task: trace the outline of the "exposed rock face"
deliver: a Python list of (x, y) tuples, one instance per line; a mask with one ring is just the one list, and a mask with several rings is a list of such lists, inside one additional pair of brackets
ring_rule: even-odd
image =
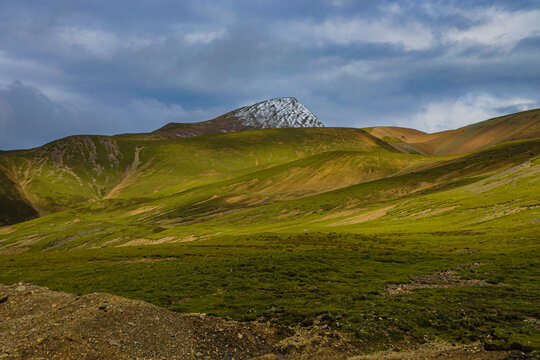
[(232, 112), (233, 115), (246, 126), (257, 128), (279, 128), (302, 127), (324, 127), (324, 125), (303, 105), (294, 98), (287, 97), (285, 98), (278, 98), (272, 99), (249, 106), (241, 108)]
[(196, 123), (171, 123), (155, 131), (153, 134), (162, 138), (179, 138), (203, 135), (209, 135), (223, 133), (257, 129), (280, 128), (317, 127), (324, 127), (323, 123), (303, 105), (294, 98), (290, 97), (275, 98), (238, 109), (220, 116), (212, 120)]

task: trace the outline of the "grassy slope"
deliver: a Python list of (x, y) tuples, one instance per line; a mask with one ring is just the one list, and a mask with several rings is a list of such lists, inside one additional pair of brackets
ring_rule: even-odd
[[(136, 243), (185, 240), (219, 234), (248, 234), (268, 231), (295, 232), (306, 230), (360, 232), (380, 232), (388, 227), (389, 231), (406, 231), (412, 219), (427, 226), (461, 229), (471, 221), (454, 223), (452, 219), (461, 214), (468, 220), (480, 218), (494, 206), (520, 208), (537, 212), (532, 201), (536, 184), (513, 189), (531, 189), (513, 201), (504, 200), (513, 192), (495, 189), (489, 199), (493, 200), (490, 205), (465, 212), (469, 205), (457, 201), (463, 187), (527, 161), (540, 153), (540, 140), (529, 140), (509, 143), (456, 158), (431, 159), (421, 156), (387, 152), (335, 151), (322, 153), (229, 179), (195, 187), (169, 195), (170, 186), (148, 198), (114, 199), (97, 201), (80, 208), (54, 214), (12, 227), (12, 232), (2, 235), (4, 251), (22, 246), (36, 250), (90, 246), (117, 245), (131, 241)], [(466, 193), (462, 198), (463, 202), (481, 203), (486, 195)], [(324, 192), (347, 184), (347, 178), (359, 184)]]
[[(208, 231), (244, 234), (260, 231), (302, 231), (306, 229), (321, 231), (378, 232), (406, 231), (411, 228), (411, 220), (415, 220), (414, 228), (423, 223), (432, 231), (440, 227), (460, 230), (477, 218), (482, 218), (486, 212), (492, 211), (496, 208), (509, 210), (522, 207), (537, 214), (539, 209), (535, 208), (535, 196), (538, 186), (538, 174), (534, 172), (524, 174), (511, 174), (516, 177), (509, 184), (491, 189), (485, 193), (468, 192), (465, 186), (476, 183), (492, 175), (529, 161), (540, 153), (540, 140), (529, 140), (515, 142), (474, 153), (458, 159), (449, 160), (404, 174), (363, 183), (314, 196), (260, 207), (227, 216), (205, 223), (171, 229), (154, 237), (170, 235), (177, 233), (184, 234)], [(454, 222), (455, 216), (460, 214), (466, 221)], [(518, 180), (522, 177), (527, 179), (522, 185)], [(233, 228), (229, 224), (237, 224)]]
[[(89, 157), (83, 152), (58, 156), (55, 143), (32, 151), (5, 155), (3, 160), (29, 179), (27, 187), (33, 190), (32, 194), (38, 195), (37, 204), (53, 204), (46, 194), (57, 193), (56, 203), (62, 201), (65, 208), (74, 208), (85, 202), (85, 209), (57, 213), (15, 227), (23, 231), (7, 235), (8, 242), (20, 241), (29, 246), (28, 235), (38, 240), (53, 234), (48, 240), (53, 247), (67, 239), (80, 239), (73, 247), (86, 238), (108, 241), (118, 235), (140, 237), (159, 230), (157, 219), (171, 219), (184, 210), (194, 215), (205, 216), (197, 208), (197, 203), (206, 201), (205, 210), (214, 203), (219, 209), (239, 209), (263, 203), (270, 203), (285, 198), (294, 198), (328, 190), (360, 181), (390, 175), (409, 165), (426, 160), (422, 157), (400, 154), (384, 143), (360, 130), (350, 129), (282, 129), (247, 132), (176, 140), (137, 142), (120, 137), (97, 139), (113, 143), (118, 150), (116, 156), (124, 161), (112, 167), (110, 176), (104, 171), (99, 175), (88, 165), (99, 166), (110, 158), (102, 159), (94, 156), (94, 162), (81, 161), (79, 153)], [(249, 201), (234, 199), (247, 191), (251, 194)], [(150, 211), (158, 214), (142, 222), (138, 219)], [(62, 167), (54, 162), (60, 156)], [(312, 180), (306, 188), (306, 176)], [(46, 177), (50, 183), (39, 182)], [(87, 194), (86, 198), (76, 197), (80, 194)], [(86, 142), (97, 143), (91, 139), (85, 138)], [(80, 220), (89, 214), (88, 221)], [(151, 211), (161, 207), (161, 212)], [(58, 226), (48, 226), (52, 221)], [(127, 216), (129, 223), (123, 221)]]
[[(103, 291), (149, 301), (178, 311), (207, 312), (239, 319), (266, 318), (284, 324), (306, 324), (323, 313), (331, 326), (354, 333), (355, 341), (371, 348), (417, 343), (435, 335), (455, 341), (482, 341), (502, 348), (517, 347), (540, 350), (538, 330), (539, 273), (538, 236), (540, 232), (538, 193), (540, 166), (540, 139), (515, 141), (461, 156), (440, 157), (400, 154), (360, 132), (343, 129), (303, 129), (250, 132), (172, 141), (149, 142), (140, 152), (140, 164), (114, 198), (105, 199), (3, 229), (0, 235), (2, 249), (29, 249), (25, 254), (0, 255), (0, 282), (9, 283), (22, 280), (78, 293)], [(410, 275), (431, 273), (475, 261), (486, 265), (460, 272), (463, 278), (486, 280), (490, 285), (424, 289), (406, 295), (384, 296), (386, 283), (408, 283)], [(118, 247), (114, 246), (140, 238), (159, 245)], [(176, 185), (174, 169), (190, 174)], [(192, 240), (202, 240), (164, 245), (159, 241)], [(109, 247), (94, 250), (87, 247), (109, 243)], [(359, 184), (334, 189), (350, 180)], [(133, 155), (124, 165), (133, 164)]]
[(176, 193), (194, 187), (295, 160), (326, 151), (364, 151), (372, 149), (393, 151), (389, 146), (361, 130), (349, 129), (289, 129), (279, 130), (256, 131), (215, 136), (206, 136), (173, 141), (169, 140), (160, 141), (135, 139), (131, 136), (75, 136), (59, 140), (32, 150), (7, 152), (0, 154), (0, 169), (10, 183), (10, 187), (19, 191), (21, 197), (25, 199), (42, 215), (80, 206), (84, 202), (100, 200), (104, 198), (120, 198), (124, 199), (157, 196)]
[(133, 161), (135, 145), (118, 142), (104, 136), (74, 136), (62, 139), (32, 150), (7, 152), (0, 155), (0, 168), (10, 181), (15, 184), (24, 198), (42, 215), (79, 205), (80, 203), (98, 199), (106, 195), (111, 188), (122, 179), (125, 170)]
[(263, 130), (196, 137), (177, 140), (165, 140), (148, 142), (141, 154), (142, 162), (149, 162), (151, 166), (137, 174), (137, 181), (122, 191), (118, 198), (145, 197), (160, 197), (181, 192), (190, 188), (223, 180), (297, 160), (323, 152), (334, 151), (380, 151), (384, 152), (395, 151), (385, 143), (357, 129), (329, 129), (305, 128), (303, 129), (279, 129)]

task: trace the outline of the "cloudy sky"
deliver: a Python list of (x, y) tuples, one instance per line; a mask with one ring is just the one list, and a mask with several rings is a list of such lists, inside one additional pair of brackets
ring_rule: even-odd
[(238, 107), (274, 97), (295, 96), (328, 126), (349, 126), (394, 125), (411, 127), (430, 132), (457, 127), (502, 114), (540, 107), (540, 1), (370, 1), (336, 0), (301, 1), (285, 0), (184, 0), (180, 1), (94, 0), (90, 1), (2, 0), (0, 4), (0, 149), (13, 149), (37, 146), (57, 138), (80, 133), (107, 134), (150, 131), (172, 121), (185, 122), (206, 120)]

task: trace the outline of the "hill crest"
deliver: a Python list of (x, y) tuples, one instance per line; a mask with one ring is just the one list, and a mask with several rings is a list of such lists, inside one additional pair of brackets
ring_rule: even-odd
[(215, 134), (248, 130), (275, 128), (323, 127), (323, 123), (319, 121), (317, 117), (295, 98), (291, 97), (272, 98), (271, 99), (237, 109), (211, 120), (195, 123), (170, 123), (152, 133), (161, 138), (181, 138), (202, 135), (211, 135)]
[(447, 130), (430, 134), (412, 129), (387, 126), (376, 127), (365, 129), (371, 134), (389, 143), (402, 151), (412, 153), (419, 153), (427, 155), (454, 155), (473, 151), (510, 141), (540, 137), (540, 109), (534, 109), (489, 119), (453, 130)]

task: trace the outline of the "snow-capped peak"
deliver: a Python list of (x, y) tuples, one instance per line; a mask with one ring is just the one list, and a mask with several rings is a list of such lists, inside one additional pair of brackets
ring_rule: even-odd
[(294, 98), (290, 97), (284, 97), (282, 98), (275, 98), (252, 105), (241, 108), (237, 110), (233, 111), (232, 115), (239, 119), (245, 126), (257, 128), (280, 128), (303, 127), (324, 127), (324, 124), (303, 105)]

